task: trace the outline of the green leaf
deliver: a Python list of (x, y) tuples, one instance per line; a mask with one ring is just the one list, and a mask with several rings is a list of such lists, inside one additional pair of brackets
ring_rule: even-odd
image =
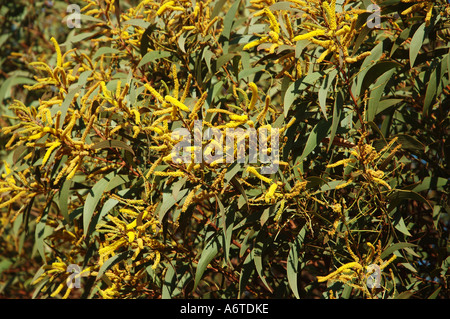
[(239, 278), (239, 291), (238, 296), (241, 297), (250, 278), (253, 272), (254, 268), (254, 263), (252, 258), (252, 254), (248, 254), (242, 266), (242, 269)]
[(390, 258), (390, 255), (399, 250), (399, 249), (403, 249), (407, 247), (419, 247), (416, 245), (411, 243), (405, 242), (402, 242), (394, 244), (383, 251), (380, 257), (383, 259)]
[(437, 68), (432, 72), (428, 83), (427, 86), (422, 113), (424, 117), (428, 116), (430, 107), (436, 96), (437, 90), (438, 81), (440, 82), (442, 74), (441, 75), (440, 64), (438, 64)]
[(15, 86), (18, 85), (32, 85), (36, 83), (36, 80), (35, 80), (25, 77), (13, 75), (5, 80), (2, 84), (0, 88), (0, 106), (3, 106), (3, 100), (10, 97), (10, 89)]
[(401, 217), (397, 223), (394, 223), (396, 229), (398, 230), (407, 236), (412, 236), (408, 229), (408, 228), (405, 223), (403, 217)]
[(426, 37), (425, 26), (426, 28), (426, 24), (424, 21), (419, 27), (414, 34), (411, 40), (410, 49), (409, 51), (410, 65), (412, 69), (414, 65), (414, 63)]
[(186, 188), (177, 193), (177, 194), (176, 198), (171, 191), (166, 189), (163, 193), (162, 201), (162, 205), (160, 205), (158, 216), (159, 216), (159, 220), (162, 221), (168, 211), (177, 203), (182, 199), (183, 199), (186, 194), (190, 189)]
[(332, 145), (332, 141), (334, 140), (335, 136), (340, 124), (342, 115), (343, 114), (344, 104), (344, 100), (343, 93), (339, 90), (336, 94), (333, 110), (331, 129), (330, 135), (329, 137), (330, 141), (328, 145), (328, 149), (327, 150), (329, 151)]
[(318, 97), (319, 105), (324, 116), (326, 120), (327, 119), (326, 100), (331, 86), (335, 80), (336, 78), (337, 73), (337, 69), (333, 69), (328, 73), (324, 76), (323, 81), (318, 93)]
[(234, 21), (235, 23), (235, 17), (241, 1), (239, 0), (240, 1), (235, 1), (226, 14), (223, 21), (223, 27), (222, 34), (226, 39), (230, 39), (231, 31), (233, 24)]
[(298, 162), (302, 161), (305, 158), (315, 149), (328, 134), (329, 131), (332, 123), (331, 118), (327, 121), (323, 119), (322, 120), (318, 122), (314, 128), (310, 133), (308, 138), (304, 149), (302, 154), (298, 160)]
[(441, 290), (442, 286), (438, 287), (428, 298), (429, 299), (436, 299), (439, 294), (439, 293)]
[(117, 49), (109, 47), (102, 47), (98, 49), (92, 58), (92, 60), (95, 60), (104, 55), (115, 55), (123, 53), (123, 52)]
[(266, 244), (266, 242), (271, 239), (270, 238), (266, 236), (265, 232), (261, 231), (256, 238), (255, 241), (253, 251), (252, 249), (251, 254), (253, 258), (256, 270), (257, 270), (259, 277), (268, 290), (272, 293), (273, 289), (269, 286), (264, 275), (263, 270), (263, 258), (264, 248)]
[(423, 178), (422, 182), (413, 189), (411, 190), (414, 192), (418, 193), (418, 192), (431, 190), (442, 191), (444, 190), (446, 185), (450, 183), (448, 179), (441, 177), (433, 176), (430, 176)]
[(66, 222), (67, 223), (71, 222), (70, 221), (68, 213), (68, 203), (69, 193), (72, 182), (72, 180), (66, 180), (63, 184), (59, 193), (59, 206), (61, 214)]
[[(363, 79), (363, 80), (359, 93), (361, 95), (368, 89), (370, 85), (375, 83), (376, 82), (380, 82), (376, 80), (384, 74), (394, 68), (403, 66), (400, 63), (392, 61), (380, 61), (369, 68)], [(376, 84), (373, 86), (377, 87), (378, 85)], [(387, 78), (388, 79), (391, 77)]]
[(170, 52), (159, 50), (154, 50), (156, 51), (151, 51), (146, 53), (143, 57), (138, 65), (138, 68), (150, 62), (152, 62), (158, 59), (160, 59), (168, 57), (172, 55)]
[(97, 182), (92, 188), (87, 195), (83, 210), (83, 227), (85, 235), (89, 234), (90, 226), (94, 227), (96, 225), (91, 225), (91, 221), (94, 213), (96, 210), (97, 205), (104, 193), (109, 191), (118, 186), (124, 183), (129, 181), (129, 177), (124, 175), (119, 175), (118, 176), (116, 172), (112, 172)]
[(111, 257), (103, 263), (99, 270), (97, 275), (96, 280), (98, 280), (102, 277), (105, 272), (117, 263), (121, 261), (122, 260), (126, 259), (129, 253), (128, 251), (124, 251)]
[(323, 76), (323, 72), (315, 72), (307, 75), (297, 80), (291, 84), (288, 88), (285, 93), (284, 100), (284, 115), (287, 116), (289, 110), (294, 101), (302, 95), (300, 94), (310, 86), (314, 85), (317, 80)]
[(134, 151), (130, 146), (123, 142), (118, 140), (107, 140), (96, 143), (90, 148), (92, 149), (96, 149), (115, 148), (119, 148), (124, 149), (135, 155)]
[(142, 19), (129, 19), (131, 20), (123, 21), (122, 24), (125, 25), (130, 25), (142, 28), (143, 29), (147, 29), (150, 25), (150, 23)]
[(373, 120), (375, 116), (378, 112), (379, 102), (383, 94), (385, 87), (392, 76), (395, 70), (391, 69), (378, 78), (374, 85), (375, 88), (371, 91), (369, 101), (368, 103), (367, 118), (368, 121), (373, 121)]
[(300, 231), (294, 242), (291, 245), (287, 261), (287, 276), (289, 285), (294, 294), (297, 299), (301, 299), (300, 298), (297, 285), (299, 269), (299, 253), (297, 253), (301, 250), (305, 238), (307, 229), (306, 224)]
[(176, 282), (176, 271), (173, 266), (172, 264), (169, 264), (167, 268), (166, 274), (165, 274), (162, 287), (162, 299), (168, 299), (172, 298), (172, 293), (175, 288)]
[(211, 261), (217, 254), (218, 253), (221, 246), (217, 234), (216, 234), (211, 237), (211, 238), (203, 250), (200, 257), (196, 270), (193, 290), (195, 290), (203, 275), (207, 267)]
[(264, 69), (264, 67), (265, 66), (261, 65), (256, 67), (251, 67), (247, 69), (245, 69), (239, 72), (238, 79), (239, 80), (250, 77), (252, 75)]

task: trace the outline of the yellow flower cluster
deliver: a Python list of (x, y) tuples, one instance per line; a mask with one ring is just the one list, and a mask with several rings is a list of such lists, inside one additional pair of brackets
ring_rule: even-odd
[[(339, 281), (363, 292), (367, 298), (371, 298), (374, 296), (376, 288), (381, 288), (376, 286), (381, 282), (382, 271), (394, 261), (398, 257), (394, 255), (389, 259), (385, 261), (380, 258), (382, 251), (381, 244), (379, 241), (376, 249), (372, 243), (367, 242), (367, 246), (370, 248), (364, 259), (359, 259), (351, 249), (350, 246), (347, 233), (345, 235), (346, 245), (348, 250), (354, 261), (344, 264), (337, 269), (326, 276), (317, 276), (317, 282)], [(374, 274), (378, 267), (379, 273)], [(379, 276), (381, 278), (375, 278), (375, 276)]]
[(406, 15), (423, 10), (426, 12), (425, 20), (427, 27), (430, 23), (431, 18), (433, 13), (434, 1), (426, 0), (400, 0), (404, 3), (415, 3), (400, 13), (403, 15)]
[[(365, 52), (355, 57), (350, 56), (349, 51), (349, 47), (357, 32), (355, 28), (358, 15), (355, 10), (347, 12), (346, 11), (336, 12), (336, 0), (331, 0), (331, 2), (326, 1), (322, 1), (319, 7), (315, 6), (311, 3), (305, 6), (309, 9), (305, 11), (305, 22), (299, 27), (311, 31), (298, 35), (293, 38), (293, 42), (304, 40), (308, 40), (315, 44), (324, 48), (324, 50), (316, 61), (320, 64), (329, 54), (333, 53), (336, 58), (341, 61), (343, 60), (348, 63), (354, 63), (370, 55), (370, 52)], [(325, 25), (316, 23), (318, 16), (322, 16), (323, 20), (325, 21)], [(296, 2), (297, 7), (302, 8), (304, 3)]]

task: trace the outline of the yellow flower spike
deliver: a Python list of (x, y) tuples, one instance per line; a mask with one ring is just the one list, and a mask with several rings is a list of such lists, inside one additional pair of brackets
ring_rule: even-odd
[(357, 262), (351, 262), (342, 266), (335, 271), (326, 276), (317, 276), (318, 282), (324, 282), (345, 271), (348, 269), (355, 268), (360, 269), (364, 268)]
[(280, 34), (280, 29), (277, 21), (276, 18), (270, 9), (266, 7), (264, 10), (265, 13), (269, 19), (270, 24), (270, 28), (277, 34)]
[(258, 90), (256, 84), (254, 82), (250, 82), (249, 85), (250, 88), (252, 92), (252, 96), (249, 104), (248, 107), (249, 110), (252, 110), (254, 107), (258, 98)]
[(324, 35), (326, 32), (326, 30), (318, 29), (320, 30), (316, 30), (306, 33), (307, 34), (302, 34), (295, 37), (294, 37), (292, 41), (294, 42), (302, 40), (305, 40), (314, 37)]
[(74, 176), (75, 174), (82, 162), (82, 158), (81, 156), (77, 156), (71, 163), (68, 169), (69, 173), (70, 172), (66, 178), (66, 180), (71, 180)]
[(349, 32), (350, 32), (351, 29), (350, 26), (346, 25), (344, 26), (335, 33), (336, 36), (340, 36)]
[(132, 108), (131, 113), (133, 113), (135, 118), (135, 123), (138, 124), (140, 123), (140, 112), (138, 110), (134, 109), (133, 110)]
[(241, 115), (231, 114), (230, 117), (231, 120), (238, 122), (246, 122), (248, 120), (248, 116), (244, 114), (245, 115)]
[(189, 92), (191, 84), (192, 76), (191, 72), (190, 74), (189, 72), (188, 78), (186, 82), (186, 86), (180, 99), (180, 102), (184, 103), (185, 100)]
[(161, 6), (156, 13), (157, 17), (158, 16), (165, 12), (168, 8), (168, 6), (171, 6), (175, 4), (175, 1), (169, 1), (167, 2), (162, 5)]
[(166, 95), (164, 100), (170, 103), (174, 106), (183, 111), (190, 113), (190, 109), (185, 105), (172, 96)]
[(373, 177), (372, 178), (375, 182), (384, 186), (390, 190), (391, 190), (391, 188), (389, 184), (383, 180), (379, 178)]
[(166, 7), (168, 8), (166, 9), (169, 9), (173, 11), (180, 11), (184, 12), (185, 10), (185, 8), (180, 6), (174, 6), (170, 5)]
[(136, 236), (136, 235), (134, 231), (129, 231), (128, 233), (127, 231), (128, 241), (130, 243), (131, 243), (135, 240)]
[(322, 5), (327, 15), (328, 19), (329, 26), (331, 30), (336, 30), (337, 26), (336, 21), (336, 17), (335, 12), (327, 1), (323, 1)]
[(43, 135), (44, 137), (46, 133), (44, 132), (39, 132), (41, 133), (37, 133), (26, 138), (29, 141), (39, 139), (43, 137)]
[(330, 164), (329, 164), (325, 167), (330, 168), (336, 167), (342, 165), (345, 167), (349, 163), (355, 162), (355, 160), (351, 158), (347, 158), (347, 159), (340, 160), (334, 163)]
[(217, 16), (213, 18), (206, 26), (202, 33), (202, 34), (206, 35), (208, 32), (208, 31), (211, 27), (219, 18), (219, 16)]
[(185, 176), (185, 173), (181, 171), (177, 171), (173, 172), (172, 171), (168, 172), (159, 171), (155, 171), (152, 173), (156, 176), (162, 176), (177, 177), (181, 177)]
[(273, 31), (269, 31), (269, 35), (271, 39), (274, 44), (278, 44), (277, 43), (279, 39), (279, 34)]
[(68, 287), (65, 293), (62, 297), (62, 299), (67, 299), (69, 297), (70, 293), (72, 290), (73, 289), (69, 287), (69, 289)]
[(269, 38), (267, 37), (261, 37), (260, 39), (247, 43), (243, 48), (244, 51), (252, 48), (261, 44), (269, 41)]
[(287, 29), (289, 37), (291, 40), (294, 36), (292, 25), (288, 14), (284, 12), (283, 17), (285, 21), (286, 31)]
[(272, 182), (272, 179), (269, 178), (262, 175), (258, 172), (256, 170), (254, 167), (247, 167), (246, 171), (252, 174), (261, 180), (269, 184), (273, 183)]
[(337, 185), (335, 189), (339, 189), (344, 188), (352, 183), (353, 181), (354, 180), (350, 179), (348, 181), (341, 184)]
[(55, 47), (56, 52), (57, 56), (57, 67), (62, 67), (62, 59), (61, 50), (59, 45), (54, 37), (51, 37), (51, 41)]
[(258, 115), (256, 119), (256, 122), (260, 122), (262, 125), (262, 121), (266, 115), (267, 112), (269, 108), (271, 100), (270, 95), (266, 95), (265, 103), (265, 107), (263, 109)]
[(15, 202), (22, 197), (25, 197), (27, 195), (27, 191), (22, 191), (7, 201), (4, 202), (0, 204), (0, 208), (6, 207)]
[(273, 183), (269, 188), (268, 191), (265, 195), (265, 199), (266, 203), (270, 203), (275, 197), (274, 196), (276, 190), (278, 186), (277, 183)]
[(371, 52), (365, 52), (361, 54), (354, 58), (348, 57), (344, 60), (348, 63), (354, 63), (359, 61), (371, 55)]
[(160, 262), (161, 254), (160, 255), (159, 251), (157, 251), (155, 252), (156, 256), (154, 262), (154, 263), (151, 268), (154, 270), (156, 269)]
[(61, 283), (54, 292), (49, 296), (53, 297), (57, 296), (56, 295), (60, 293), (60, 292), (64, 287), (64, 283)]
[(433, 3), (429, 3), (428, 6), (426, 16), (425, 18), (426, 26), (429, 26), (431, 19), (433, 11), (434, 4)]
[(140, 131), (141, 131), (139, 126), (133, 126), (133, 130), (134, 134), (133, 133), (133, 138), (135, 138), (139, 135)]
[(367, 242), (368, 247), (369, 245), (370, 251), (366, 258), (366, 263), (369, 263), (372, 259), (375, 252), (375, 247), (369, 242)]
[(81, 141), (84, 142), (89, 132), (93, 125), (95, 120), (96, 120), (97, 116), (95, 114), (90, 117), (88, 124), (85, 129), (81, 138)]
[(279, 130), (279, 134), (281, 134), (287, 130), (296, 122), (296, 118), (294, 117), (292, 117), (290, 121), (283, 127)]
[(177, 75), (177, 68), (175, 64), (173, 64), (172, 67), (172, 75), (174, 83), (174, 85), (173, 96), (176, 98), (174, 99), (178, 99), (179, 91), (179, 81)]
[(326, 57), (328, 54), (332, 52), (332, 50), (328, 48), (329, 49), (327, 49), (324, 51), (323, 52), (317, 60), (317, 64), (318, 63), (324, 62), (323, 61)]
[(389, 260), (381, 265), (380, 268), (382, 271), (385, 268), (394, 261), (397, 257), (396, 255), (393, 255)]
[(48, 160), (50, 156), (53, 151), (54, 150), (61, 145), (61, 142), (57, 141), (53, 143), (51, 143), (51, 145), (48, 149), (43, 158), (41, 167), (43, 167), (46, 163)]

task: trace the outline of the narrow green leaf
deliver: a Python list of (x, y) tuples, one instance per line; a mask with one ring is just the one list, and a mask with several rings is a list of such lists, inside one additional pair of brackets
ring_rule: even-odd
[(92, 59), (93, 60), (95, 60), (104, 55), (115, 55), (123, 53), (123, 52), (117, 49), (109, 47), (102, 47), (97, 50)]
[(318, 94), (318, 99), (320, 108), (325, 118), (326, 119), (327, 119), (326, 100), (331, 86), (335, 80), (337, 73), (337, 69), (333, 69), (333, 70), (324, 76), (321, 87), (320, 88)]
[(148, 63), (153, 61), (171, 56), (171, 53), (166, 51), (158, 50), (154, 50), (156, 51), (151, 51), (146, 53), (143, 57), (138, 65), (138, 68)]
[(303, 245), (307, 229), (305, 224), (301, 230), (298, 235), (295, 241), (289, 246), (291, 246), (288, 257), (287, 262), (287, 272), (288, 282), (290, 287), (294, 294), (297, 299), (300, 299), (297, 283), (298, 279), (299, 267), (299, 252)]
[(192, 290), (195, 290), (203, 275), (207, 267), (211, 261), (217, 254), (218, 253), (220, 248), (221, 248), (220, 242), (217, 235), (213, 235), (209, 242), (206, 245), (201, 254), (197, 267), (195, 275), (194, 285), (194, 289)]
[(305, 158), (321, 143), (322, 139), (326, 137), (328, 134), (332, 123), (331, 118), (327, 121), (323, 119), (322, 120), (318, 122), (314, 128), (310, 133), (306, 143), (305, 147), (301, 156), (299, 157), (298, 162), (302, 161)]
[(395, 70), (391, 69), (378, 78), (378, 79), (375, 83), (375, 88), (371, 91), (367, 109), (367, 120), (372, 122), (378, 112), (379, 102), (383, 94), (385, 88), (388, 82), (391, 78)]
[(96, 149), (115, 148), (119, 148), (124, 149), (135, 155), (134, 151), (130, 146), (123, 142), (118, 140), (107, 140), (96, 143), (90, 148), (92, 149)]
[(302, 92), (307, 88), (312, 85), (314, 85), (317, 80), (323, 76), (323, 72), (315, 72), (307, 75), (297, 80), (290, 85), (286, 91), (284, 97), (284, 115), (287, 116), (289, 110), (294, 101), (301, 96)]
[(129, 179), (127, 176), (119, 175), (118, 176), (116, 172), (112, 172), (97, 182), (92, 188), (88, 194), (83, 208), (83, 228), (86, 235), (88, 234), (92, 218), (95, 211), (98, 203), (103, 195), (103, 193), (109, 191), (118, 186), (128, 181)]
[(222, 34), (226, 39), (230, 39), (231, 31), (233, 24), (234, 21), (235, 23), (235, 17), (241, 1), (239, 0), (240, 1), (235, 1), (226, 14), (223, 21), (223, 27)]
[(123, 260), (127, 257), (129, 253), (128, 251), (124, 251), (111, 257), (103, 263), (99, 270), (97, 275), (96, 280), (98, 280), (102, 277), (105, 272), (117, 263)]
[(414, 34), (411, 40), (410, 48), (409, 53), (410, 63), (411, 69), (414, 65), (414, 63), (421, 48), (423, 44), (426, 35), (425, 30), (426, 24), (424, 21), (419, 27)]
[(331, 128), (330, 137), (330, 142), (328, 145), (328, 149), (326, 150), (330, 150), (331, 147), (337, 131), (341, 122), (341, 118), (343, 113), (344, 105), (344, 101), (343, 94), (341, 91), (337, 91), (339, 92), (336, 92), (335, 101), (333, 108), (333, 112)]
[(396, 251), (407, 247), (417, 247), (417, 245), (411, 243), (405, 242), (402, 242), (394, 244), (383, 251), (380, 257), (383, 259), (390, 258), (390, 255)]
[(248, 254), (244, 262), (239, 278), (239, 291), (238, 295), (240, 299), (241, 298), (247, 284), (253, 272), (254, 268), (254, 264), (252, 258), (252, 254)]
[(129, 19), (131, 20), (123, 21), (122, 24), (125, 25), (130, 25), (139, 27), (143, 29), (147, 29), (150, 25), (150, 23), (142, 19)]
[(408, 228), (405, 223), (403, 217), (401, 217), (398, 222), (398, 223), (395, 224), (395, 228), (407, 236), (411, 236), (411, 234), (408, 229)]
[(69, 193), (72, 182), (72, 180), (66, 180), (63, 184), (59, 193), (59, 206), (61, 214), (66, 222), (67, 223), (71, 222), (70, 221), (68, 213), (68, 203)]
[[(67, 112), (68, 109), (72, 102), (74, 98), (76, 93), (77, 93), (81, 90), (82, 86), (83, 85), (77, 85), (71, 89), (69, 87), (69, 91), (64, 100), (62, 104), (60, 109), (61, 113), (59, 128), (62, 128)], [(52, 108), (52, 109), (55, 113), (57, 112), (56, 108)]]
[(177, 203), (182, 199), (183, 199), (186, 194), (190, 189), (186, 188), (184, 189), (183, 189), (178, 192), (176, 198), (170, 190), (164, 191), (163, 194), (162, 205), (160, 206), (158, 216), (159, 216), (159, 220), (162, 221), (165, 216), (170, 209)]
[(252, 256), (254, 261), (255, 267), (258, 273), (259, 277), (267, 289), (272, 293), (273, 289), (269, 286), (264, 275), (263, 270), (263, 256), (265, 243), (270, 239), (266, 237), (264, 232), (260, 232), (256, 238), (255, 241), (255, 245), (251, 253)]

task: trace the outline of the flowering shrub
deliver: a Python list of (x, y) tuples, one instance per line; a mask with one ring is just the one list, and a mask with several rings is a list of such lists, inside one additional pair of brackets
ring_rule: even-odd
[[(26, 32), (40, 34), (40, 39), (6, 38), (2, 94), (2, 172), (0, 186), (1, 275), (4, 295), (65, 298), (244, 298), (351, 298), (445, 297), (448, 292), (448, 163), (448, 109), (450, 104), (449, 5), (444, 1), (387, 0), (375, 6), (369, 1), (286, 1), (264, 0), (236, 1), (84, 1), (70, 18), (79, 18), (79, 27), (69, 28), (64, 2), (45, 3), (41, 11), (25, 8), (25, 17), (39, 17)], [(4, 25), (26, 23), (12, 15), (3, 17)], [(40, 11), (62, 18), (47, 25)], [(21, 274), (6, 284), (11, 270)], [(4, 10), (19, 11), (17, 2)], [(27, 50), (17, 48), (22, 40)]]

